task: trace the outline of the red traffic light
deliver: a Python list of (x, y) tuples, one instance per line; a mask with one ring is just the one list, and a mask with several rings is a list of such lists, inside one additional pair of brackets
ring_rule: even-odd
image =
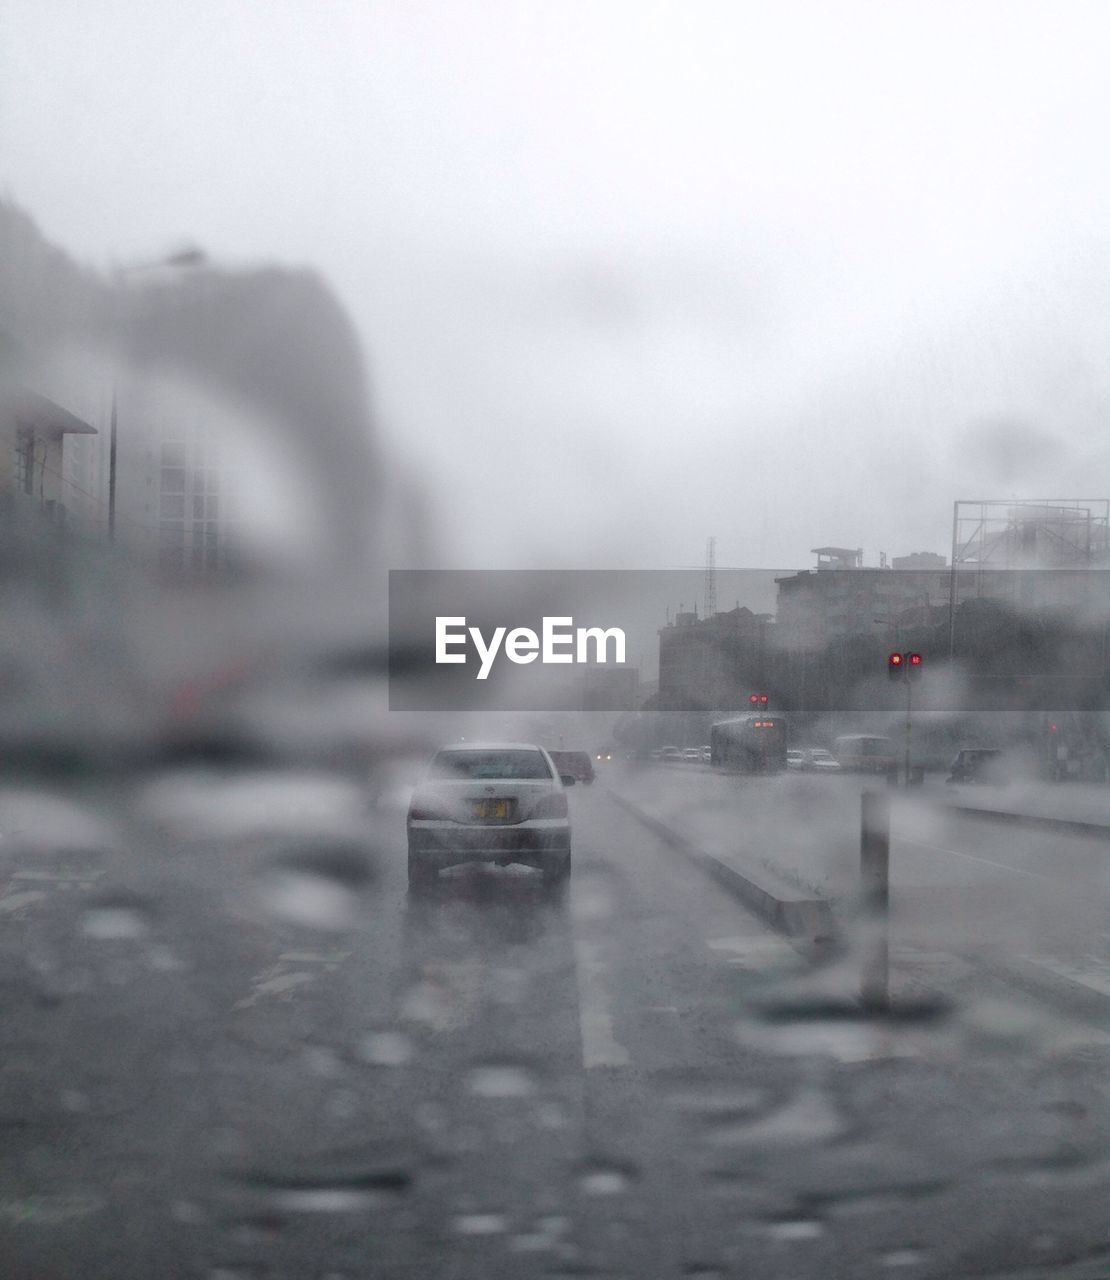
[(749, 695), (749, 702), (754, 705), (758, 703), (759, 699), (759, 695), (753, 693)]
[(891, 653), (888, 657), (888, 674), (891, 679), (900, 679), (904, 673), (911, 678), (919, 675), (923, 665), (922, 654), (914, 652), (908, 653)]

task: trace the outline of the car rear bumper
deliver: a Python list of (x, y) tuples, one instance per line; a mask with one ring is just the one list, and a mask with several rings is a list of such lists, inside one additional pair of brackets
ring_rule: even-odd
[(410, 856), (418, 858), (426, 867), (440, 869), (473, 861), (504, 863), (519, 862), (542, 869), (553, 861), (561, 860), (571, 851), (570, 825), (552, 820), (502, 826), (469, 826), (452, 823), (409, 823), (408, 844)]

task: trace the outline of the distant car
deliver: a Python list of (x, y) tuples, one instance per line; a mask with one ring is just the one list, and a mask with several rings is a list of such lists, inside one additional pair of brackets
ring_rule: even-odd
[(707, 744), (698, 748), (700, 761), (704, 763), (711, 763), (712, 753), (711, 746)]
[(887, 774), (897, 767), (897, 759), (893, 742), (887, 737), (878, 735), (854, 734), (839, 737), (834, 741), (833, 754), (842, 769), (855, 772)]
[(842, 768), (840, 763), (827, 749), (810, 747), (789, 749), (787, 753), (787, 768), (793, 771), (816, 772), (839, 772)]
[(549, 754), (535, 744), (461, 744), (438, 751), (412, 796), (407, 818), (409, 883), (413, 888), (428, 884), (445, 868), (474, 861), (504, 865), (519, 863), (540, 869), (546, 883), (559, 885), (571, 871), (571, 830), (564, 787), (574, 783), (573, 775), (560, 776)]
[(592, 762), (589, 753), (582, 751), (571, 751), (553, 750), (548, 752), (560, 775), (569, 775), (574, 777), (576, 781), (588, 784), (593, 782), (595, 775)]
[(803, 749), (803, 760), (802, 767), (803, 771), (826, 772), (838, 772), (841, 768), (840, 764), (828, 750), (820, 748)]
[(605, 749), (595, 752), (595, 761), (604, 763), (612, 761), (613, 757), (613, 751), (608, 749)]
[(959, 751), (951, 763), (949, 776), (945, 780), (949, 783), (975, 783), (1002, 784), (1008, 781), (1003, 752), (999, 749), (975, 748), (966, 748)]
[(672, 762), (681, 760), (682, 756), (681, 750), (674, 746), (664, 746), (661, 751), (661, 759), (665, 762)]
[(682, 759), (687, 762), (693, 762), (697, 763), (701, 761), (701, 750), (697, 747), (690, 747), (683, 750), (682, 755)]

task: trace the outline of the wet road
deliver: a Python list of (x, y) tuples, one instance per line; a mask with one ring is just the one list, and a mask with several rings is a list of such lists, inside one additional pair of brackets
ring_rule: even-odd
[[(366, 819), (373, 879), (365, 882), (337, 839), (331, 858), (274, 855), (271, 838), (131, 825), (119, 841), (70, 841), (66, 851), (5, 839), (0, 924), (3, 971), (0, 1192), (0, 1274), (19, 1276), (317, 1277), (591, 1275), (816, 1277), (1103, 1274), (1110, 1123), (1106, 1035), (1050, 1019), (1011, 990), (965, 982), (951, 1015), (875, 1027), (844, 1016), (842, 1002), (856, 980), (852, 953), (816, 971), (672, 849), (632, 822), (600, 785), (571, 792), (576, 864), (568, 893), (553, 899), (523, 870), (452, 873), (432, 895), (410, 897), (405, 886), (402, 814), (387, 808)], [(307, 821), (296, 847), (319, 846)]]

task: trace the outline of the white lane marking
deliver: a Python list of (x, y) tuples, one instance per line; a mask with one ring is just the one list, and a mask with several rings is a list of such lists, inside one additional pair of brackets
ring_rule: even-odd
[(1023, 875), (1052, 883), (1058, 883), (1054, 877), (1040, 873), (1014, 867), (1004, 863), (925, 842), (897, 836), (892, 843), (913, 846), (946, 853), (956, 857), (979, 863), (1019, 875)]
[(1019, 958), (1027, 963), (1035, 965), (1059, 976), (1080, 984), (1101, 994), (1110, 996), (1110, 968), (1105, 961), (1097, 957), (1089, 955), (1077, 961), (1069, 961), (1049, 955), (1026, 955)]
[(574, 952), (583, 1065), (586, 1070), (601, 1067), (628, 1066), (631, 1060), (629, 1052), (615, 1038), (607, 988), (604, 979), (607, 971), (601, 943), (575, 938)]

